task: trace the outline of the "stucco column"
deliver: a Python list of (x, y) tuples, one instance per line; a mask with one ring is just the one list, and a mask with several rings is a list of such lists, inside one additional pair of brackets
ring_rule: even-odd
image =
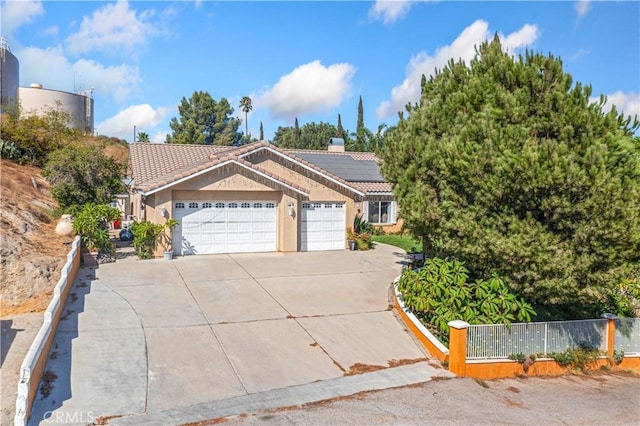
[(467, 336), (467, 329), (470, 325), (466, 322), (461, 320), (455, 320), (448, 323), (450, 330), (449, 353), (449, 370), (458, 376), (465, 377), (466, 373), (466, 358)]
[(607, 353), (609, 356), (613, 356), (615, 345), (615, 330), (616, 332), (615, 321), (619, 318), (615, 314), (609, 313), (605, 313), (601, 317), (608, 320), (607, 329)]

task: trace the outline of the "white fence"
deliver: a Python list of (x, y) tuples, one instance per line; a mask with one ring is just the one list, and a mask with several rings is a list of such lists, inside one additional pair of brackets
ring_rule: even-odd
[(614, 346), (615, 351), (622, 351), (626, 354), (640, 355), (640, 318), (624, 318), (616, 320), (616, 328)]
[(61, 276), (55, 288), (53, 297), (44, 315), (44, 322), (29, 349), (20, 369), (20, 375), (16, 400), (16, 412), (13, 424), (22, 426), (26, 424), (29, 416), (36, 393), (42, 377), (49, 349), (57, 328), (66, 299), (80, 264), (80, 239), (78, 235), (73, 241), (71, 250), (67, 256), (67, 261), (61, 271)]
[[(499, 324), (493, 325), (470, 325), (467, 330), (467, 349), (466, 356), (467, 360), (480, 359), (508, 359), (510, 355), (522, 354), (527, 355), (540, 355), (545, 356), (549, 354), (563, 352), (569, 348), (582, 346), (587, 347), (597, 348), (603, 351), (607, 350), (607, 319), (546, 322), (530, 323), (517, 323), (507, 326)], [(636, 337), (633, 341), (636, 346), (640, 345), (640, 338)], [(636, 333), (640, 332), (640, 323), (634, 329)]]

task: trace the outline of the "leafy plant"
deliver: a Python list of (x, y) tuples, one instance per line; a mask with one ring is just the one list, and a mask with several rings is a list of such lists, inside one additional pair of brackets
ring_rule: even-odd
[(356, 246), (358, 250), (369, 250), (373, 247), (373, 243), (371, 234), (363, 233), (361, 233), (356, 235)]
[(584, 345), (574, 348), (570, 348), (560, 353), (552, 353), (548, 355), (560, 366), (574, 370), (585, 372), (596, 363), (601, 354), (600, 349)]
[(373, 228), (373, 226), (363, 218), (362, 214), (357, 214), (354, 218), (353, 228), (355, 233), (359, 234), (363, 233), (372, 234)]
[(614, 350), (613, 353), (612, 360), (615, 366), (621, 364), (624, 359), (624, 351), (622, 350)]
[(134, 223), (131, 227), (131, 231), (134, 236), (132, 244), (136, 252), (136, 255), (141, 259), (149, 259), (153, 257), (156, 247), (159, 242), (163, 244), (165, 249), (171, 249), (171, 237), (165, 232), (168, 228), (169, 232), (179, 223), (173, 218), (172, 218), (167, 220), (164, 224), (158, 224), (145, 220)]
[(98, 250), (100, 253), (109, 254), (113, 253), (113, 246), (107, 230), (107, 223), (119, 218), (122, 214), (119, 210), (108, 205), (102, 204), (86, 203), (75, 216), (73, 224), (74, 231), (81, 236), (82, 243), (89, 251)]
[(509, 324), (513, 321), (529, 322), (536, 313), (530, 305), (510, 292), (503, 280), (495, 274), (488, 280), (478, 280), (469, 283), (469, 272), (459, 260), (445, 260), (437, 257), (425, 260), (423, 268), (415, 270), (405, 269), (401, 276), (398, 287), (402, 294), (405, 303), (440, 340), (447, 342), (449, 331), (448, 321), (463, 320), (471, 324)]

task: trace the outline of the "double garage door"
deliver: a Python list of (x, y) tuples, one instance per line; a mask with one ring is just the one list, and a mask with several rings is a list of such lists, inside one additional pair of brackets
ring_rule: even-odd
[(185, 255), (198, 254), (254, 252), (277, 251), (277, 223), (276, 204), (272, 202), (248, 201), (213, 201), (207, 202), (197, 201), (187, 202), (174, 202), (173, 214), (180, 224), (174, 229), (173, 242), (173, 250), (175, 254)]

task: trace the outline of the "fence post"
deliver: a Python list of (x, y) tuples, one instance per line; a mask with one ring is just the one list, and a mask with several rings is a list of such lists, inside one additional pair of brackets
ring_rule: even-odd
[(607, 329), (607, 354), (612, 357), (614, 352), (615, 346), (615, 330), (616, 332), (615, 321), (619, 318), (615, 314), (609, 313), (604, 313), (601, 317), (608, 320)]
[(467, 329), (470, 325), (466, 322), (461, 320), (455, 320), (448, 323), (450, 330), (449, 353), (449, 370), (460, 377), (465, 377), (466, 373), (466, 360), (467, 338)]

